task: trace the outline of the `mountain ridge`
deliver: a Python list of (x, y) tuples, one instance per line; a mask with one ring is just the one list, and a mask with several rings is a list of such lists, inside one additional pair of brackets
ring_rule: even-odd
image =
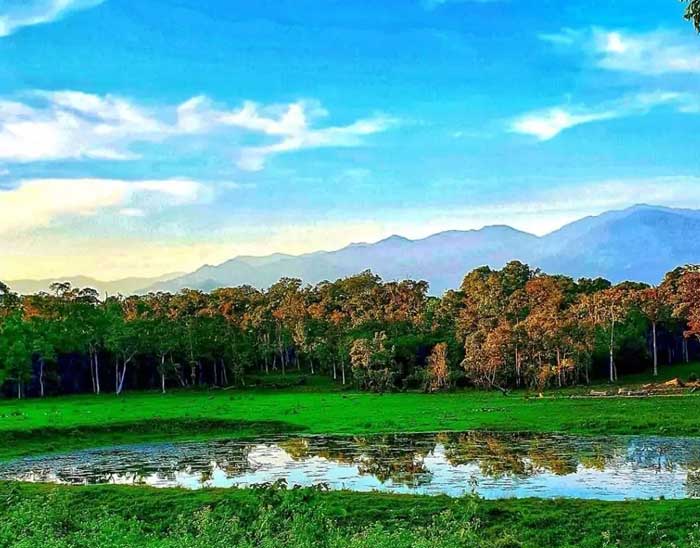
[(658, 283), (666, 272), (678, 266), (700, 261), (700, 245), (694, 243), (695, 234), (700, 233), (700, 210), (638, 204), (630, 207), (581, 218), (541, 237), (503, 224), (489, 225), (478, 229), (442, 231), (422, 238), (411, 239), (395, 234), (375, 242), (356, 242), (336, 250), (311, 252), (298, 255), (275, 253), (264, 256), (237, 256), (216, 265), (204, 265), (192, 272), (180, 275), (168, 275), (150, 280), (137, 287), (135, 282), (130, 285), (130, 292), (175, 291), (186, 288), (208, 291), (223, 286), (250, 285), (263, 289), (284, 277), (301, 278), (303, 282), (312, 284), (344, 277), (369, 269), (386, 280), (421, 279), (429, 281), (432, 294), (440, 294), (446, 289), (458, 287), (465, 273), (479, 266), (501, 267), (511, 260), (519, 260), (550, 273), (581, 277), (604, 277), (614, 282), (627, 280)]
[[(700, 260), (700, 248), (690, 246), (680, 249), (668, 239), (687, 242), (692, 232), (700, 229), (700, 211), (639, 204), (627, 208), (609, 211), (577, 220), (545, 235), (539, 236), (501, 224), (468, 230), (448, 230), (413, 240), (396, 234), (373, 243), (358, 242), (333, 251), (323, 251), (285, 258), (243, 276), (239, 271), (235, 281), (264, 288), (283, 277), (300, 277), (306, 284), (347, 276), (368, 269), (389, 280), (406, 278), (425, 279), (430, 283), (432, 293), (438, 294), (446, 289), (458, 287), (464, 274), (479, 266), (499, 267), (511, 260), (521, 260), (548, 272), (580, 277), (606, 277), (616, 282), (628, 279), (657, 283), (665, 272), (682, 264)], [(146, 289), (171, 291), (184, 287), (207, 290), (230, 283), (217, 275), (217, 267), (213, 267), (206, 282), (198, 284), (187, 275), (165, 283), (156, 284)], [(661, 234), (650, 225), (666, 226), (667, 235)], [(641, 239), (634, 237), (635, 233), (643, 235)], [(684, 224), (693, 225), (680, 230)]]
[(51, 283), (68, 282), (74, 287), (90, 287), (97, 290), (100, 294), (105, 295), (139, 293), (144, 288), (155, 283), (164, 282), (188, 274), (183, 272), (176, 272), (152, 277), (129, 277), (113, 280), (100, 280), (89, 276), (79, 275), (38, 279), (18, 279), (5, 282), (12, 290), (22, 294), (32, 294), (44, 291), (48, 293)]

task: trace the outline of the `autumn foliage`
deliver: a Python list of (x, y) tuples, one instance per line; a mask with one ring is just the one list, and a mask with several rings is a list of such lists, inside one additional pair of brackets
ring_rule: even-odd
[(614, 285), (603, 279), (573, 279), (563, 276), (549, 275), (514, 261), (498, 271), (484, 266), (466, 275), (460, 287), (439, 297), (430, 296), (427, 283), (419, 281), (384, 282), (370, 272), (335, 281), (305, 287), (300, 280), (285, 278), (263, 291), (247, 286), (218, 289), (209, 293), (194, 290), (102, 299), (95, 291), (56, 283), (48, 293), (18, 296), (0, 283), (0, 385), (5, 394), (19, 397), (72, 392), (122, 391), (126, 389), (243, 385), (256, 375), (297, 373), (328, 376), (338, 383), (376, 392), (416, 388), (431, 392), (469, 385), (487, 389), (560, 387), (589, 382), (595, 376), (615, 381), (624, 373), (688, 359), (700, 350), (700, 267), (682, 267), (671, 272), (657, 288), (630, 282)]

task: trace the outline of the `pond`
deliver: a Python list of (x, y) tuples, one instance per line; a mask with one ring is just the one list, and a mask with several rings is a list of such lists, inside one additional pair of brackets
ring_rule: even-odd
[(401, 434), (354, 437), (327, 436), (291, 437), (269, 437), (253, 440), (226, 440), (123, 446), (22, 459), (0, 464), (0, 479), (71, 484), (131, 484), (196, 489), (206, 487), (247, 487), (284, 480), (289, 487), (321, 485), (330, 489), (458, 496), (475, 492), (485, 498), (539, 497), (544, 498), (569, 497), (608, 500), (661, 498), (700, 498), (700, 439), (652, 437), (587, 437), (466, 432), (444, 434)]

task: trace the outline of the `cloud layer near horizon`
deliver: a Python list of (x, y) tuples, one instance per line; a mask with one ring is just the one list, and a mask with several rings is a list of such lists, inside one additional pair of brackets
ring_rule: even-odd
[(209, 192), (206, 186), (198, 182), (184, 179), (131, 181), (110, 179), (85, 179), (37, 179), (23, 180), (15, 187), (8, 190), (0, 190), (0, 234), (22, 232), (37, 228), (49, 226), (61, 218), (80, 216), (92, 216), (107, 210), (126, 216), (141, 216), (147, 213), (143, 208), (131, 207), (138, 198), (150, 195), (158, 195), (158, 207), (182, 205), (196, 202), (205, 198)]

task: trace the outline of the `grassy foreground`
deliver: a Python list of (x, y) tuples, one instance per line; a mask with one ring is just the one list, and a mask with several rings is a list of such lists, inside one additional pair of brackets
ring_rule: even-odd
[(615, 503), (593, 501), (528, 499), (495, 501), (337, 492), (323, 493), (311, 490), (287, 491), (276, 489), (182, 491), (120, 486), (70, 487), (0, 484), (0, 546), (72, 546), (125, 546), (240, 547), (267, 546), (375, 548), (522, 547), (567, 546), (597, 547), (700, 546), (700, 532), (695, 525), (700, 519), (698, 501), (646, 501)]

